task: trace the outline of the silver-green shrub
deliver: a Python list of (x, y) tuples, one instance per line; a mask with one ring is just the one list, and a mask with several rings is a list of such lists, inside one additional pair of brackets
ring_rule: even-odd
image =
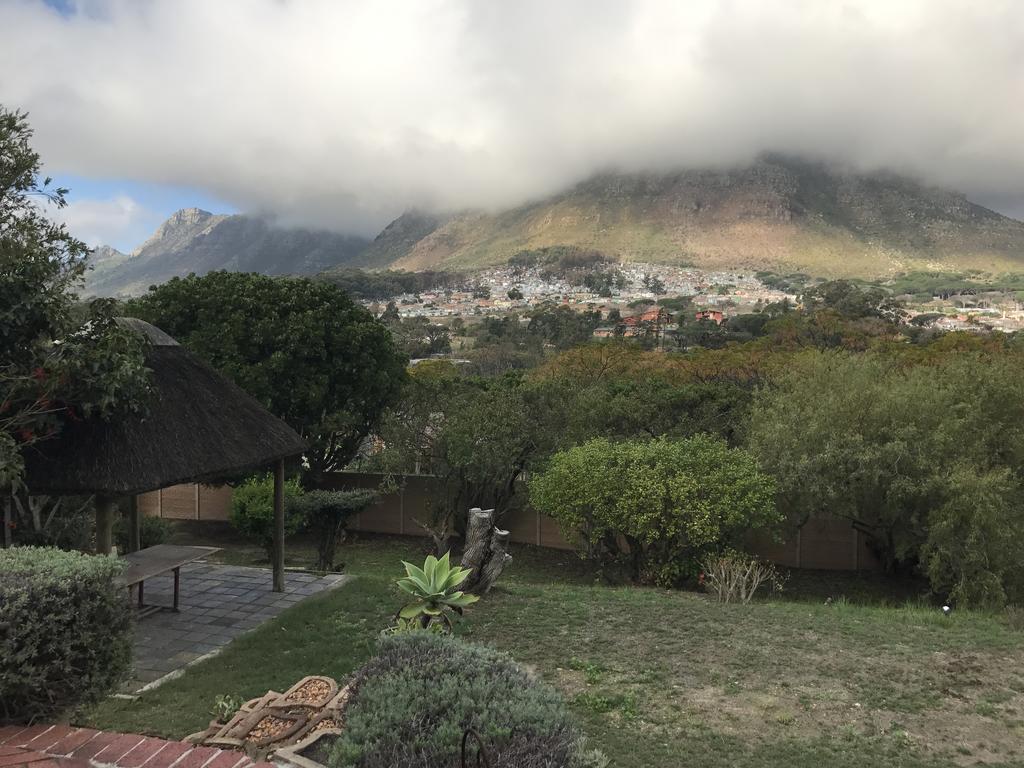
[(582, 742), (559, 694), (547, 685), (535, 680), (505, 655), (485, 647), (468, 644), (451, 636), (419, 631), (383, 637), (377, 654), (355, 674), (344, 730), (329, 758), (330, 768), (367, 768), (371, 766), (456, 768), (461, 765), (462, 736), (470, 729), (479, 734), (490, 768), (567, 768), (593, 764), (592, 755), (583, 755)]

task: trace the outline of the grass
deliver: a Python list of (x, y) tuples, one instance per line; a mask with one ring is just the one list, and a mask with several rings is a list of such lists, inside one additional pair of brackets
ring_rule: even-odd
[[(618, 766), (871, 766), (1024, 765), (1024, 633), (1011, 629), (1001, 617), (960, 611), (947, 618), (930, 606), (889, 606), (859, 581), (850, 592), (863, 595), (877, 604), (810, 599), (723, 606), (691, 593), (595, 584), (572, 554), (518, 547), (510, 573), (457, 626), (465, 638), (499, 647), (562, 690), (592, 742)], [(206, 726), (214, 698), (220, 693), (252, 698), (270, 689), (283, 690), (304, 674), (324, 673), (341, 679), (370, 655), (377, 634), (403, 600), (394, 584), (399, 560), (423, 557), (423, 541), (396, 537), (363, 539), (343, 546), (347, 570), (358, 578), (343, 588), (305, 602), (230, 645), (222, 654), (133, 702), (111, 698), (79, 719), (97, 727), (180, 737)], [(225, 560), (249, 564), (262, 558), (258, 550), (234, 546), (224, 552)], [(311, 562), (313, 550), (301, 541), (291, 548), (293, 563)]]

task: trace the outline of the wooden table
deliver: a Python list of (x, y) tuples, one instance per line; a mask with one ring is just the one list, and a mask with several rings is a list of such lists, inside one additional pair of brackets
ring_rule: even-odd
[(136, 585), (138, 590), (138, 602), (140, 617), (166, 608), (166, 606), (147, 606), (144, 601), (144, 581), (149, 578), (172, 571), (174, 579), (172, 611), (178, 611), (179, 601), (180, 568), (184, 565), (206, 557), (221, 550), (217, 547), (185, 546), (161, 544), (124, 555), (128, 565), (118, 579), (118, 583), (128, 588), (130, 592)]

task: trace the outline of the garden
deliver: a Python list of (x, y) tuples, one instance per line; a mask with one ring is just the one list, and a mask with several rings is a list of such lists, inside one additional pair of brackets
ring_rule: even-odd
[[(1004, 614), (957, 610), (947, 616), (937, 607), (907, 599), (922, 590), (921, 582), (902, 583), (898, 592), (889, 580), (872, 575), (792, 574), (784, 592), (747, 603), (721, 603), (704, 593), (602, 584), (574, 554), (513, 545), (513, 562), (488, 594), (454, 620), (455, 637), (509, 654), (531, 678), (542, 681), (565, 700), (567, 713), (586, 737), (584, 754), (599, 750), (613, 765), (674, 766), (691, 763), (713, 766), (891, 765), (930, 766), (961, 764), (1019, 765), (1024, 757), (1024, 632)], [(340, 548), (346, 571), (357, 577), (348, 586), (302, 604), (232, 644), (224, 653), (134, 701), (109, 699), (84, 713), (79, 722), (102, 728), (180, 737), (207, 727), (219, 696), (252, 699), (270, 690), (283, 691), (309, 673), (345, 681), (377, 655), (381, 636), (409, 596), (397, 585), (402, 560), (422, 563), (427, 549), (424, 539), (362, 536)], [(229, 528), (213, 541), (226, 546), (222, 556), (231, 563), (263, 563), (259, 547), (234, 544)], [(431, 683), (425, 691), (435, 706), (446, 712), (462, 704), (467, 693)], [(291, 564), (312, 566), (317, 558), (314, 540), (299, 539), (291, 545)], [(390, 705), (372, 714), (379, 727), (397, 715)], [(176, 540), (193, 541), (196, 525), (177, 528)]]
[[(928, 334), (903, 322), (899, 304), (877, 290), (833, 280), (805, 290), (799, 307), (771, 304), (725, 328), (702, 326), (666, 352), (645, 336), (590, 344), (593, 318), (559, 307), (477, 323), (467, 367), (443, 359), (406, 367), (422, 331), (370, 310), (327, 281), (223, 272), (175, 278), (127, 302), (78, 298), (90, 251), (34, 201), (64, 205), (64, 194), (42, 182), (25, 115), (0, 109), (0, 150), (12, 176), (0, 198), (0, 486), (5, 504), (0, 555), (0, 721), (17, 724), (58, 722), (242, 748), (261, 760), (273, 746), (296, 750), (307, 737), (316, 761), (331, 768), (434, 765), (545, 766), (911, 766), (1024, 764), (1024, 449), (1024, 346), (1017, 337)], [(190, 660), (179, 677), (111, 698), (133, 666), (133, 632), (146, 629), (125, 599), (122, 559), (88, 554), (160, 543), (220, 547), (208, 557), (225, 565), (275, 569), (272, 600), (285, 593), (285, 564), (311, 579), (344, 574), (349, 580), (316, 596), (289, 595), (214, 655)], [(90, 428), (107, 435), (161, 419), (179, 442), (142, 460), (111, 450), (102, 473), (121, 482), (98, 488), (80, 471), (80, 496), (38, 492), (69, 473), (38, 471), (40, 457)], [(140, 529), (110, 525), (117, 500), (184, 480), (233, 485), (231, 525), (148, 522)], [(864, 543), (878, 571), (844, 573), (791, 570), (750, 554), (753, 534), (781, 544), (824, 516), (840, 521)], [(412, 474), (430, 476), (433, 490), (414, 514), (419, 537), (370, 536), (349, 530), (351, 521)], [(185, 370), (226, 385), (234, 403), (280, 438), (187, 420), (202, 409), (230, 415), (235, 408), (153, 396)], [(526, 508), (555, 522), (575, 552), (512, 545), (502, 520)], [(378, 489), (341, 488), (351, 469), (379, 474)], [(241, 449), (237, 458), (210, 449), (230, 431)], [(197, 449), (189, 473), (174, 470), (186, 447)], [(151, 365), (159, 357), (190, 361), (188, 369)], [(147, 338), (131, 331), (141, 320), (155, 325)], [(64, 466), (100, 450), (65, 453)]]

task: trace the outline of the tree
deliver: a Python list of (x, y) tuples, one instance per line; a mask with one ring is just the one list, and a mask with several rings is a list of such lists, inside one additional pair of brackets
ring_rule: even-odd
[(831, 309), (848, 318), (855, 319), (873, 317), (894, 323), (900, 322), (905, 315), (902, 303), (894, 299), (882, 289), (874, 286), (862, 288), (846, 280), (827, 281), (805, 291), (801, 297), (805, 311), (812, 312), (819, 309)]
[(726, 328), (709, 319), (697, 319), (690, 313), (680, 315), (675, 336), (676, 342), (679, 348), (684, 350), (694, 347), (701, 347), (709, 349), (716, 349), (725, 345), (730, 338)]
[(847, 519), (866, 539), (888, 570), (922, 571), (943, 599), (997, 603), (1024, 595), (1013, 590), (1024, 585), (1021, 500), (1024, 496), (1024, 388), (1016, 354), (993, 358), (966, 353), (909, 366), (909, 356), (812, 352), (792, 360), (788, 371), (756, 396), (748, 434), (748, 447), (778, 482), (781, 504), (797, 526), (812, 516), (828, 514)]
[(642, 280), (642, 283), (645, 288), (656, 295), (663, 295), (667, 292), (664, 281), (656, 275), (645, 274)]
[(448, 327), (443, 324), (430, 322), (428, 318), (421, 316), (413, 316), (388, 323), (388, 327), (396, 343), (407, 357), (417, 359), (450, 352), (451, 348), (451, 336)]
[(561, 305), (556, 307), (546, 306), (539, 307), (531, 313), (528, 331), (534, 337), (559, 349), (563, 349), (585, 343), (591, 339), (594, 331), (601, 323), (601, 312), (595, 311), (577, 312), (567, 306)]
[(448, 537), (463, 526), (470, 507), (495, 508), (497, 521), (510, 508), (518, 491), (518, 479), (548, 443), (543, 430), (545, 422), (538, 410), (530, 387), (514, 375), (491, 379), (461, 377), (453, 366), (445, 364), (413, 371), (401, 404), (390, 412), (380, 431), (386, 449), (372, 460), (377, 467), (399, 475), (418, 469), (438, 478), (429, 520), (420, 522), (435, 535), (438, 548), (445, 548)]
[(367, 508), (378, 499), (377, 490), (365, 489), (343, 491), (313, 490), (303, 494), (296, 499), (296, 505), (305, 528), (314, 534), (317, 540), (317, 562), (315, 568), (319, 571), (329, 571), (335, 568), (335, 555), (338, 542), (342, 538), (349, 519)]
[(393, 299), (387, 302), (384, 312), (381, 314), (379, 319), (386, 324), (398, 323), (401, 319), (396, 302)]
[(315, 485), (322, 474), (343, 468), (356, 454), (363, 440), (371, 433), (384, 409), (398, 398), (405, 375), (406, 357), (398, 350), (387, 329), (337, 287), (324, 282), (221, 271), (198, 277), (175, 278), (128, 305), (132, 313), (155, 324), (237, 383), (308, 440), (306, 485)]
[(708, 553), (741, 545), (743, 537), (751, 530), (774, 528), (781, 520), (774, 503), (774, 482), (759, 470), (753, 458), (740, 449), (730, 449), (723, 441), (704, 434), (680, 440), (660, 439), (612, 442), (600, 437), (553, 456), (547, 469), (534, 475), (529, 486), (531, 504), (557, 520), (568, 540), (579, 540), (582, 556), (599, 563), (628, 565), (632, 578), (669, 587), (695, 575), (701, 558)]
[(101, 299), (79, 307), (76, 294), (84, 275), (89, 249), (63, 226), (50, 221), (41, 202), (64, 208), (68, 190), (50, 187), (51, 179), (39, 180), (40, 158), (30, 147), (31, 132), (25, 114), (0, 107), (0, 488), (21, 486), (23, 468), (22, 451), (31, 444), (56, 436), (68, 421), (89, 418), (115, 418), (119, 412), (143, 408), (148, 390), (148, 372), (144, 365), (144, 340), (115, 324), (113, 302)]
[[(557, 447), (567, 448), (595, 437), (621, 438), (682, 437), (702, 433), (716, 434), (735, 444), (752, 397), (751, 389), (729, 381), (691, 381), (676, 371), (643, 366), (643, 362), (633, 357), (634, 367), (622, 366), (610, 361), (602, 376), (593, 377), (567, 365), (560, 365), (557, 358), (551, 362), (533, 384), (534, 408), (550, 422), (546, 427)], [(614, 354), (617, 344), (594, 345), (593, 352), (604, 346)]]

